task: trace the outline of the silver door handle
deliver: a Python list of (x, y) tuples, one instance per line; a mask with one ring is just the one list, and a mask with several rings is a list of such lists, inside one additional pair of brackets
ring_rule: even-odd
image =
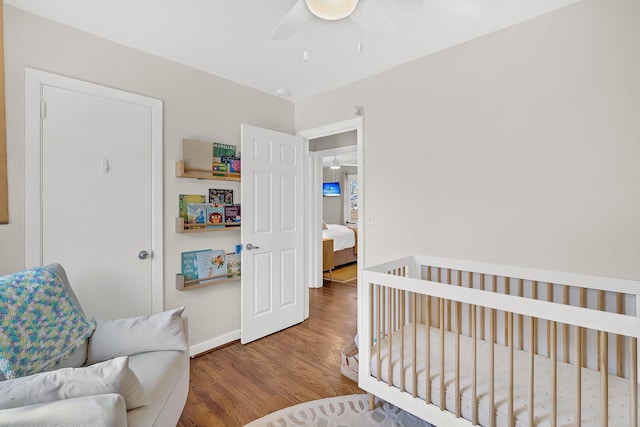
[(149, 252), (143, 250), (138, 253), (138, 258), (142, 260), (149, 258), (150, 256)]
[(254, 246), (253, 244), (249, 243), (245, 245), (247, 250), (256, 249), (260, 249), (260, 247), (258, 246)]

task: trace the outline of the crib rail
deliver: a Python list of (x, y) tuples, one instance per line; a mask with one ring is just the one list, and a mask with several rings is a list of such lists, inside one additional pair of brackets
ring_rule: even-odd
[[(639, 287), (638, 282), (473, 264), (474, 270), (459, 262), (408, 258), (364, 271), (361, 292), (364, 322), (362, 330), (360, 384), (362, 388), (421, 416), (435, 424), (456, 425), (516, 426), (559, 425), (638, 426), (638, 373), (637, 340), (640, 333), (640, 319), (636, 317)], [(599, 388), (596, 409), (592, 409), (594, 398), (588, 386), (596, 373)], [(567, 415), (567, 393), (571, 394), (571, 415)], [(624, 383), (624, 403), (612, 391), (618, 393)]]

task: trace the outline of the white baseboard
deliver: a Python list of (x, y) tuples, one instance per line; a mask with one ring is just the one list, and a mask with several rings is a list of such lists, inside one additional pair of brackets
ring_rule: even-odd
[(194, 345), (190, 346), (189, 353), (191, 357), (210, 350), (228, 343), (236, 340), (240, 339), (241, 335), (241, 330), (237, 330), (211, 339)]

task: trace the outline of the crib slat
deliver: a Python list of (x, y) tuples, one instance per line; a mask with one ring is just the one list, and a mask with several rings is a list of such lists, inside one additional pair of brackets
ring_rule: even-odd
[(460, 344), (461, 320), (461, 303), (456, 301), (454, 304), (455, 330), (455, 414), (458, 419), (461, 415), (461, 407), (460, 384)]
[[(563, 362), (569, 363), (570, 357), (569, 353), (570, 347), (570, 329), (569, 324), (563, 324)], [(563, 303), (566, 305), (570, 305), (570, 290), (569, 286), (565, 285), (563, 287)]]
[(445, 335), (444, 312), (444, 308), (445, 302), (443, 298), (439, 298), (440, 312), (440, 370), (439, 374), (440, 382), (440, 409), (445, 410), (446, 406), (445, 397), (446, 399), (445, 380), (444, 376), (445, 370), (445, 362), (444, 358), (445, 352)]
[[(435, 326), (438, 328), (444, 327), (441, 322), (440, 308), (440, 304), (439, 301), (436, 301), (436, 311), (437, 309), (436, 318), (438, 322), (439, 323)], [(441, 270), (443, 270), (439, 267), (437, 267), (437, 269), (436, 282), (441, 283), (442, 283), (442, 274)]]
[[(490, 310), (491, 323), (490, 327), (492, 330), (491, 332), (493, 337), (491, 341), (493, 344), (497, 343), (496, 317), (496, 311), (493, 309)], [(493, 274), (492, 279), (492, 283), (491, 292), (495, 293), (496, 291), (497, 293), (497, 276)]]
[(382, 345), (381, 342), (382, 332), (381, 334), (382, 317), (383, 313), (382, 312), (381, 307), (383, 307), (381, 299), (382, 295), (381, 286), (376, 284), (377, 306), (376, 314), (377, 330), (377, 343), (378, 347), (377, 356), (377, 380), (380, 381), (381, 379), (381, 349)]
[[(451, 300), (447, 300), (446, 303), (446, 319), (447, 329), (450, 333), (452, 330), (451, 306)], [(447, 269), (447, 284), (450, 285), (452, 284), (452, 271), (451, 269)]]
[[(581, 341), (582, 343), (580, 349), (580, 354), (582, 363), (582, 367), (587, 367), (586, 346), (586, 341), (585, 337), (586, 331), (584, 328), (580, 328), (581, 334)], [(580, 288), (580, 302), (579, 300), (580, 307), (587, 307), (587, 292), (586, 288)]]
[(471, 405), (472, 411), (472, 424), (477, 426), (478, 422), (478, 413), (477, 390), (477, 351), (476, 310), (477, 306), (473, 305), (470, 305), (471, 311), (471, 324), (472, 352), (471, 358), (472, 360), (472, 395), (471, 397), (472, 401)]
[[(507, 345), (509, 339), (508, 334), (508, 330), (507, 326), (508, 322), (508, 313), (506, 310), (504, 313), (504, 344)], [(505, 276), (504, 281), (504, 294), (509, 295), (510, 293), (510, 278)]]
[(638, 383), (637, 360), (637, 339), (630, 337), (629, 340), (629, 378), (630, 392), (629, 390), (630, 408), (630, 427), (638, 427)]
[(388, 383), (389, 387), (393, 387), (393, 370), (392, 349), (393, 344), (392, 342), (393, 330), (391, 329), (393, 313), (393, 308), (392, 304), (393, 300), (392, 295), (392, 288), (388, 287), (387, 290), (387, 333), (388, 355), (387, 359), (388, 365)]
[[(535, 338), (535, 339), (532, 344), (533, 353), (535, 354), (539, 354), (538, 351), (537, 327), (537, 319), (533, 317), (532, 322), (533, 320), (532, 330), (532, 334)], [(537, 300), (538, 298), (538, 282), (536, 281), (532, 281), (532, 299)]]
[[(480, 313), (479, 312), (480, 321), (480, 340), (485, 340), (485, 308), (482, 306), (479, 307)], [(480, 289), (484, 291), (485, 289), (485, 274), (481, 272), (480, 277)]]
[[(547, 354), (550, 358), (551, 338), (551, 323), (548, 321), (546, 321), (547, 325)], [(554, 300), (554, 288), (552, 283), (547, 283), (547, 301), (549, 302), (553, 302)]]
[(406, 390), (405, 379), (405, 362), (404, 364), (405, 356), (405, 344), (404, 329), (406, 316), (405, 307), (406, 299), (406, 295), (404, 290), (399, 290), (398, 294), (400, 309), (399, 311), (400, 313), (398, 317), (399, 321), (400, 341), (400, 391), (403, 392)]
[(549, 340), (550, 344), (549, 353), (549, 358), (551, 365), (551, 388), (550, 392), (551, 402), (551, 414), (550, 423), (551, 427), (557, 427), (557, 404), (558, 400), (557, 391), (557, 323), (553, 321), (548, 321)]
[[(604, 291), (600, 290), (598, 290), (597, 295), (597, 310), (602, 311), (606, 310), (605, 309), (606, 303), (606, 296)], [(601, 365), (601, 353), (602, 351), (600, 347), (601, 343), (600, 338), (598, 341), (598, 369), (600, 369)]]
[(601, 409), (600, 418), (602, 427), (608, 427), (608, 332), (598, 331), (599, 337), (599, 344), (600, 376), (600, 384), (601, 388), (600, 392), (601, 398)]
[[(490, 347), (490, 355), (489, 359), (490, 367), (489, 404), (490, 427), (496, 427), (495, 406), (495, 353), (496, 331), (496, 314), (494, 309), (490, 309), (490, 323), (489, 327), (490, 333), (490, 339), (489, 343)], [(496, 284), (496, 276), (493, 276), (492, 290), (495, 292)]]
[(417, 391), (417, 325), (417, 295), (412, 292), (411, 297), (412, 315), (411, 315), (413, 327), (412, 334), (412, 350), (413, 348), (412, 357), (412, 389), (413, 397), (416, 398), (418, 394)]
[(534, 394), (535, 386), (534, 361), (535, 351), (532, 350), (535, 348), (535, 343), (537, 340), (537, 336), (535, 328), (535, 318), (529, 316), (529, 350), (528, 354), (529, 358), (529, 377), (528, 400), (528, 409), (529, 407), (528, 415), (529, 421), (528, 425), (533, 427), (534, 423), (535, 414), (534, 411)]
[(426, 360), (425, 364), (426, 374), (426, 380), (425, 401), (428, 405), (432, 402), (431, 393), (431, 370), (430, 366), (431, 358), (430, 354), (431, 354), (430, 338), (431, 332), (431, 297), (427, 296), (425, 302), (426, 308), (425, 348)]
[[(468, 330), (467, 336), (471, 336), (472, 323), (471, 314), (472, 310), (471, 309), (471, 305), (468, 305), (468, 311), (467, 309), (468, 315), (468, 323), (467, 328), (468, 326), (467, 332)], [(473, 288), (473, 272), (469, 271), (467, 276), (468, 278), (467, 282), (468, 282), (467, 287), (469, 288)]]
[(508, 338), (507, 343), (509, 350), (509, 383), (508, 406), (508, 423), (509, 427), (515, 427), (514, 406), (514, 330), (513, 332), (514, 327), (513, 323), (514, 319), (513, 313), (508, 312), (507, 321), (507, 332)]
[[(517, 315), (518, 331), (517, 335), (518, 339), (518, 349), (523, 351), (524, 347), (524, 335), (523, 316), (519, 314)], [(524, 279), (518, 279), (518, 291), (517, 296), (522, 297), (524, 293)]]
[[(618, 334), (616, 337), (616, 361), (617, 363), (616, 368), (617, 376), (622, 377), (624, 372), (624, 336)], [(624, 314), (624, 294), (620, 293), (616, 293), (616, 309), (618, 314)]]
[(575, 363), (574, 361), (575, 375), (575, 388), (574, 392), (575, 396), (574, 425), (577, 427), (581, 427), (582, 423), (582, 413), (581, 409), (582, 405), (582, 389), (581, 385), (582, 381), (582, 327), (576, 327), (574, 339)]

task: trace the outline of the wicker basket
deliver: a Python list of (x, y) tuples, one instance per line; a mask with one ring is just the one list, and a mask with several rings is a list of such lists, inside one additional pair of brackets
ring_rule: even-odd
[(358, 349), (354, 342), (350, 341), (342, 350), (341, 363), (341, 373), (348, 378), (358, 383), (358, 368), (359, 364), (358, 357)]

